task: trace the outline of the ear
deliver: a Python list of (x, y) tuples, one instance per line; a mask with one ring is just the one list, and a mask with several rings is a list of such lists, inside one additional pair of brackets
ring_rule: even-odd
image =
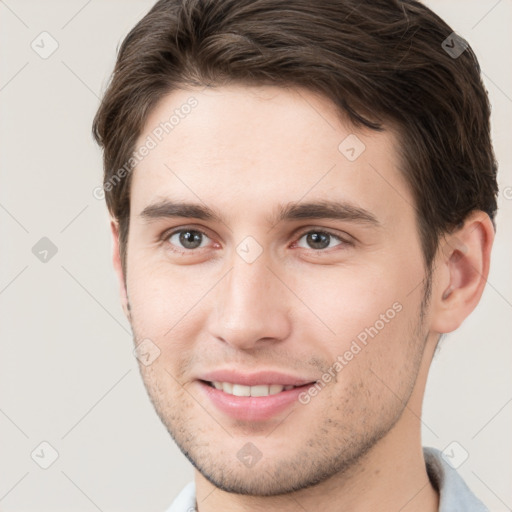
[(112, 256), (113, 266), (117, 276), (119, 284), (119, 290), (122, 307), (126, 317), (130, 322), (130, 313), (125, 278), (123, 271), (121, 262), (119, 238), (119, 226), (116, 220), (112, 219), (110, 224), (111, 228), (113, 242), (112, 251), (113, 249)]
[(441, 334), (451, 332), (458, 328), (466, 317), (474, 310), (481, 297), (489, 274), (490, 256), (495, 233), (493, 225), (488, 215), (481, 211), (475, 211), (467, 217), (462, 228), (444, 237), (436, 261), (435, 273), (437, 277), (432, 296), (432, 317), (431, 330)]

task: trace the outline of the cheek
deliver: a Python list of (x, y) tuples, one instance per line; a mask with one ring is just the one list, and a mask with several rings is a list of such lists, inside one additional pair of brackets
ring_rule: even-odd
[[(385, 265), (385, 261), (379, 266), (363, 266), (347, 268), (324, 267), (321, 275), (319, 270), (297, 277), (291, 286), (316, 317), (304, 309), (304, 315), (299, 315), (302, 332), (308, 332), (310, 340), (316, 340), (315, 351), (319, 349), (334, 372), (343, 370), (350, 379), (364, 379), (371, 366), (381, 377), (398, 383), (402, 371), (408, 371), (421, 353), (422, 346), (417, 334), (419, 307), (423, 294), (422, 286), (417, 286), (421, 281), (421, 266), (413, 267), (410, 263), (398, 261), (394, 264)], [(416, 280), (416, 287), (410, 284)], [(336, 369), (331, 367), (337, 362)]]
[(131, 310), (133, 328), (137, 335), (160, 340), (176, 339), (176, 333), (179, 332), (181, 338), (192, 340), (191, 336), (201, 325), (204, 319), (197, 316), (201, 314), (201, 303), (207, 297), (207, 293), (215, 284), (218, 279), (194, 266), (173, 267), (167, 262), (160, 262), (152, 263), (150, 258), (142, 258), (132, 258), (128, 270), (127, 287)]
[[(396, 318), (396, 309), (401, 307), (393, 304), (403, 302), (404, 298), (403, 287), (396, 277), (393, 269), (378, 268), (372, 268), (360, 266), (340, 267), (319, 267), (303, 273), (289, 276), (290, 287), (305, 306), (319, 318), (336, 336), (340, 336), (344, 339), (354, 337), (361, 331), (377, 322), (381, 323), (381, 315), (385, 315), (385, 320)], [(301, 305), (294, 298), (294, 303)]]
[[(414, 290), (411, 283), (416, 280), (421, 283), (421, 273), (418, 268), (413, 268), (410, 259), (403, 261), (396, 255), (377, 258), (369, 263), (350, 262), (345, 265), (292, 265), (275, 270), (287, 286), (277, 284), (275, 312), (287, 315), (300, 336), (311, 340), (311, 348), (332, 359), (350, 349), (352, 342), (357, 339), (364, 348), (375, 340), (380, 340), (381, 351), (387, 355), (390, 349), (397, 349), (407, 335), (412, 316), (416, 315), (416, 305), (421, 299), (419, 286)], [(216, 265), (176, 265), (141, 251), (137, 252), (133, 247), (128, 259), (128, 292), (132, 314), (132, 324), (137, 335), (174, 344), (184, 343), (188, 349), (200, 338), (201, 331), (208, 322), (208, 316), (216, 306), (213, 297), (222, 300), (222, 279), (225, 270)], [(265, 293), (259, 290), (247, 293)]]

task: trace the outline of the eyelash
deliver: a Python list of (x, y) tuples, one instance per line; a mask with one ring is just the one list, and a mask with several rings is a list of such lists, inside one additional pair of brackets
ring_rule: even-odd
[[(199, 250), (201, 248), (191, 249), (180, 249), (170, 244), (169, 240), (173, 235), (184, 232), (189, 231), (200, 233), (204, 237), (210, 238), (207, 233), (197, 228), (188, 228), (186, 227), (164, 232), (159, 239), (164, 243), (168, 243), (172, 251), (181, 254), (190, 254)], [(348, 240), (324, 228), (320, 229), (310, 229), (302, 232), (297, 235), (297, 241), (292, 244), (298, 243), (298, 241), (306, 235), (313, 233), (320, 234), (324, 234), (336, 239), (341, 243), (334, 247), (343, 246), (353, 246), (354, 242)], [(309, 248), (311, 249), (306, 249), (316, 254), (325, 253), (336, 248), (316, 249)]]

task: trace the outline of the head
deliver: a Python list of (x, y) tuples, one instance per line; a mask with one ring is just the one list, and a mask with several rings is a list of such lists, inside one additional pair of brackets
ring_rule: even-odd
[[(168, 1), (159, 1), (126, 37), (120, 48), (113, 76), (94, 121), (93, 134), (104, 151), (104, 189), (114, 237), (114, 263), (120, 279), (122, 300), (137, 345), (144, 341), (158, 357), (139, 368), (158, 414), (179, 446), (201, 473), (221, 489), (248, 494), (276, 494), (310, 486), (354, 466), (399, 424), (407, 403), (420, 401), (431, 356), (441, 334), (456, 329), (479, 301), (487, 275), (496, 209), (496, 165), (490, 140), (489, 105), (476, 58), (469, 46), (455, 59), (441, 45), (454, 31), (420, 2), (383, 0), (369, 2), (257, 0)], [(202, 380), (211, 370), (231, 368), (244, 372), (279, 370), (317, 385), (306, 389), (291, 414), (278, 414), (264, 420), (232, 418), (210, 402)], [(262, 457), (255, 467), (246, 467), (237, 455), (249, 440)]]

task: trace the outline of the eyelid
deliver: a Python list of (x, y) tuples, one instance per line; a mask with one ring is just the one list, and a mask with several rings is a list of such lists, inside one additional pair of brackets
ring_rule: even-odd
[[(329, 228), (311, 226), (307, 228), (301, 228), (298, 232), (293, 235), (294, 240), (292, 243), (293, 247), (304, 235), (311, 233), (324, 233), (337, 239), (341, 243), (338, 245), (354, 245), (355, 239), (351, 236), (345, 233), (342, 235)], [(164, 231), (159, 238), (161, 242), (168, 242), (170, 237), (177, 233), (188, 230), (198, 232), (212, 241), (212, 238), (206, 231), (205, 229), (197, 227), (193, 225), (186, 225), (172, 228)], [(198, 252), (199, 249), (207, 249), (207, 247), (186, 250), (175, 247), (175, 252), (188, 253)], [(300, 248), (318, 253), (325, 252), (329, 252), (329, 249), (316, 249)]]
[(303, 231), (299, 231), (294, 237), (298, 240), (307, 234), (312, 233), (322, 233), (327, 234), (337, 239), (341, 242), (345, 244), (354, 244), (356, 239), (347, 233), (341, 234), (329, 228), (321, 227), (309, 227)]
[(330, 228), (324, 227), (318, 227), (314, 226), (312, 227), (302, 228), (298, 231), (301, 236), (310, 232), (320, 232), (329, 234), (335, 236), (341, 237), (342, 235), (334, 230)]
[(204, 228), (200, 228), (193, 225), (186, 225), (184, 226), (179, 226), (171, 228), (165, 230), (159, 235), (159, 239), (165, 240), (174, 234), (178, 233), (178, 232), (190, 230), (191, 231), (196, 231), (210, 238), (212, 238), (208, 234)]
[(169, 238), (175, 234), (182, 232), (187, 230), (197, 232), (201, 234), (211, 240), (212, 238), (204, 229), (193, 226), (187, 225), (185, 226), (180, 226), (168, 229), (164, 231), (159, 237), (159, 242), (168, 244), (169, 246), (173, 247), (173, 251), (180, 253), (186, 253), (191, 254), (195, 252), (199, 252), (199, 249), (206, 249), (206, 247), (202, 247), (194, 249), (189, 249), (181, 248), (170, 243)]

